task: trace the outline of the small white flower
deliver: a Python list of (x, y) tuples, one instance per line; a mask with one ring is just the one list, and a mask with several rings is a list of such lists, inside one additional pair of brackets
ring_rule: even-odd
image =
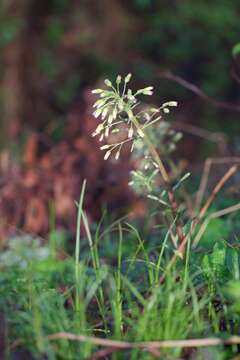
[(131, 126), (128, 133), (128, 137), (129, 139), (132, 138), (134, 131), (132, 127)]

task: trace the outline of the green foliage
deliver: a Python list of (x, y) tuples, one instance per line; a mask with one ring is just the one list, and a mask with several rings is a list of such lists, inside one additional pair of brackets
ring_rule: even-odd
[(0, 49), (6, 46), (16, 38), (19, 33), (22, 29), (23, 25), (21, 19), (16, 19), (18, 18), (8, 21), (0, 21)]
[(46, 260), (49, 256), (49, 248), (41, 245), (41, 240), (36, 238), (35, 239), (30, 236), (26, 235), (27, 236), (12, 238), (9, 240), (8, 249), (4, 253), (0, 254), (0, 268), (2, 268), (18, 266), (22, 268), (27, 268), (28, 262), (38, 260)]
[[(174, 6), (169, 6), (167, 1), (156, 2), (156, 1), (149, 2), (145, 7), (148, 11), (143, 14), (145, 21), (145, 30), (137, 43), (137, 48), (144, 52), (150, 57), (161, 62), (161, 66), (169, 68), (178, 72), (185, 69), (191, 72), (191, 76), (199, 83), (203, 85), (204, 89), (212, 94), (218, 94), (220, 88), (227, 90), (230, 86), (230, 80), (226, 74), (231, 61), (230, 50), (234, 44), (239, 41), (238, 26), (238, 14), (240, 7), (238, 2), (234, 0), (228, 1), (223, 0), (203, 1), (198, 1), (185, 0), (174, 2)], [(214, 74), (218, 74), (217, 79)], [(197, 64), (196, 68), (193, 64)]]
[[(148, 227), (147, 234), (151, 236), (151, 242), (144, 241), (140, 234), (145, 234), (130, 224), (117, 222), (109, 226), (105, 224), (90, 228), (82, 206), (83, 198), (82, 194), (79, 210), (87, 236), (78, 240), (79, 250), (76, 256), (76, 261), (71, 257), (59, 260), (53, 255), (52, 244), (43, 245), (36, 239), (26, 237), (12, 239), (8, 250), (1, 255), (0, 290), (0, 305), (8, 326), (8, 341), (5, 351), (7, 359), (17, 355), (20, 350), (26, 351), (35, 358), (46, 357), (50, 359), (84, 359), (97, 351), (97, 347), (87, 342), (81, 343), (64, 340), (50, 341), (47, 336), (54, 333), (61, 332), (99, 336), (126, 341), (144, 341), (194, 338), (208, 335), (222, 336), (221, 324), (224, 322), (226, 326), (225, 336), (235, 333), (240, 321), (238, 299), (239, 295), (238, 260), (239, 253), (237, 244), (230, 247), (224, 242), (217, 242), (208, 254), (203, 257), (200, 271), (190, 262), (180, 260), (166, 275), (164, 283), (159, 284), (159, 276), (167, 267), (169, 259), (175, 248), (168, 242), (169, 233), (164, 237), (164, 231), (160, 230), (155, 235)], [(196, 351), (198, 359), (214, 355), (216, 359), (228, 359), (236, 353), (235, 349), (216, 348)], [(130, 351), (115, 353), (115, 359), (153, 359), (150, 354), (138, 349)], [(182, 348), (162, 349), (160, 359), (184, 357)], [(222, 305), (217, 312), (212, 306), (211, 312), (206, 311), (210, 301), (220, 295)], [(210, 294), (201, 292), (207, 282)], [(196, 252), (196, 262), (200, 261), (202, 254)], [(55, 256), (60, 250), (56, 242)], [(223, 292), (230, 303), (228, 306)], [(77, 279), (75, 272), (78, 268)], [(227, 280), (231, 280), (227, 286)]]
[(60, 44), (62, 36), (63, 36), (64, 32), (64, 27), (60, 20), (58, 19), (52, 19), (48, 24), (46, 31), (47, 39), (49, 41), (50, 45), (56, 46)]
[(223, 239), (227, 240), (230, 234), (232, 224), (228, 224), (227, 221), (220, 219), (222, 218), (218, 218), (210, 221), (204, 234), (201, 240), (201, 245), (202, 247), (203, 245), (206, 250), (212, 248), (216, 241), (220, 241), (221, 245)]

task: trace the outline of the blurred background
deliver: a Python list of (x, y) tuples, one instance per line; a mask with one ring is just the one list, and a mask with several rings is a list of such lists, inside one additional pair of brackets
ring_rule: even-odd
[(105, 207), (111, 214), (124, 212), (132, 207), (141, 215), (141, 208), (128, 188), (128, 175), (131, 165), (124, 158), (118, 163), (104, 162), (95, 139), (90, 136), (96, 125), (96, 120), (91, 116), (93, 99), (90, 90), (101, 85), (104, 77), (113, 78), (118, 74), (132, 73), (135, 87), (155, 85), (154, 102), (159, 103), (168, 100), (179, 101), (179, 108), (169, 118), (174, 127), (185, 133), (176, 156), (197, 176), (201, 175), (204, 160), (209, 157), (237, 157), (239, 152), (240, 78), (239, 46), (240, 36), (240, 2), (236, 0), (74, 0), (1, 0), (0, 5), (0, 166), (0, 238), (1, 247), (7, 237), (19, 231), (45, 236), (53, 225), (66, 230), (71, 234), (75, 228), (75, 210), (74, 201), (78, 199), (83, 179), (87, 179), (86, 205), (91, 221), (98, 220)]

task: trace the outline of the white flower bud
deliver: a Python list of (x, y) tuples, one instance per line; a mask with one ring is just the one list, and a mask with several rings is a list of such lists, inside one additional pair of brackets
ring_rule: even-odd
[(163, 109), (165, 107), (175, 107), (179, 104), (175, 101), (170, 101), (165, 103), (162, 105)]
[(107, 160), (111, 154), (111, 151), (110, 150), (106, 152), (104, 158), (104, 160)]
[(164, 113), (169, 113), (171, 111), (167, 108), (163, 108)]
[(98, 118), (102, 111), (101, 107), (100, 109), (97, 109), (93, 114), (95, 118)]
[(103, 106), (105, 103), (107, 99), (100, 99), (96, 101), (93, 106), (95, 108), (96, 106), (97, 109)]
[(142, 94), (145, 95), (152, 95), (153, 93), (153, 86), (151, 86), (141, 89), (139, 89), (136, 93), (136, 95)]
[(102, 150), (106, 150), (110, 148), (112, 146), (108, 144), (105, 145), (101, 146), (100, 149)]
[(120, 84), (122, 79), (121, 75), (118, 75), (116, 79), (116, 83), (119, 85)]
[(108, 107), (105, 107), (102, 113), (102, 120), (104, 120), (108, 112)]
[(144, 92), (143, 90), (143, 95), (151, 96), (153, 93), (153, 91), (151, 90), (145, 90)]
[(93, 95), (94, 94), (98, 94), (103, 92), (103, 90), (101, 89), (96, 89), (92, 90)]
[(128, 138), (132, 138), (134, 132), (132, 126), (129, 130), (128, 134)]
[(120, 151), (121, 150), (117, 151), (116, 156), (115, 154), (115, 159), (118, 160), (120, 156)]
[(124, 80), (126, 84), (127, 83), (131, 80), (132, 75), (130, 72), (125, 78)]
[(130, 101), (135, 101), (135, 97), (133, 96), (132, 91), (131, 89), (128, 89), (127, 96)]
[(113, 121), (113, 117), (111, 113), (108, 118), (108, 124), (111, 125)]
[(104, 128), (103, 124), (99, 124), (96, 129), (96, 131), (95, 129), (96, 134), (100, 134), (100, 133)]
[(169, 106), (175, 107), (178, 106), (178, 102), (174, 101), (170, 101), (169, 104)]
[(112, 114), (113, 120), (115, 120), (117, 116), (117, 108), (115, 107)]
[(142, 90), (147, 91), (152, 91), (153, 90), (153, 86), (149, 86), (144, 89)]
[(180, 132), (176, 133), (176, 134), (174, 138), (174, 141), (178, 141), (182, 139), (183, 135), (181, 132)]
[(110, 93), (109, 91), (103, 91), (100, 95), (101, 98), (106, 97), (107, 97), (111, 94)]
[(104, 82), (108, 87), (111, 87), (112, 85), (111, 81), (107, 79), (105, 79)]

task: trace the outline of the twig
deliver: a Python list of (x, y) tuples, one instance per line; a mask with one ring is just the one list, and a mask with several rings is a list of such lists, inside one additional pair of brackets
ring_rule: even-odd
[(210, 346), (227, 345), (240, 344), (240, 336), (232, 336), (228, 338), (224, 339), (218, 338), (203, 338), (199, 339), (179, 340), (166, 340), (160, 341), (138, 342), (130, 342), (114, 340), (107, 339), (82, 335), (78, 335), (70, 333), (64, 332), (60, 332), (58, 333), (52, 334), (47, 337), (49, 341), (56, 340), (61, 340), (61, 339), (73, 341), (86, 342), (98, 346), (108, 347), (113, 348), (117, 348), (118, 350), (139, 349), (152, 350), (150, 349), (173, 348), (184, 348), (203, 347)]
[(212, 158), (211, 160), (210, 158), (206, 160), (204, 164), (203, 172), (200, 183), (199, 189), (197, 193), (196, 198), (195, 207), (196, 211), (198, 211), (201, 205), (203, 197), (205, 193), (207, 186), (209, 176), (210, 172), (211, 165), (212, 163)]
[(229, 178), (233, 176), (237, 170), (237, 166), (235, 165), (231, 167), (227, 172), (220, 180), (214, 188), (212, 192), (207, 201), (200, 211), (198, 218), (200, 219), (204, 216), (210, 205), (211, 205), (215, 198), (217, 194), (221, 189)]
[(225, 143), (226, 141), (226, 137), (223, 133), (219, 132), (212, 132), (208, 130), (198, 127), (194, 125), (178, 121), (172, 123), (172, 127), (177, 130), (183, 131), (190, 134), (194, 135), (207, 140), (210, 141), (218, 143)]
[(195, 209), (197, 210), (199, 209), (202, 202), (203, 197), (207, 187), (207, 184), (210, 172), (210, 169), (213, 164), (219, 165), (229, 163), (240, 163), (240, 157), (225, 157), (221, 158), (208, 158), (205, 162), (203, 172), (200, 183), (199, 189), (196, 196), (195, 205)]
[(240, 105), (238, 105), (231, 103), (223, 101), (218, 100), (212, 97), (211, 97), (201, 90), (199, 87), (192, 83), (184, 79), (179, 76), (173, 74), (173, 73), (169, 71), (166, 71), (162, 72), (158, 72), (158, 76), (162, 78), (167, 78), (165, 79), (171, 80), (177, 83), (185, 88), (189, 90), (201, 98), (211, 103), (216, 107), (227, 110), (240, 112)]

